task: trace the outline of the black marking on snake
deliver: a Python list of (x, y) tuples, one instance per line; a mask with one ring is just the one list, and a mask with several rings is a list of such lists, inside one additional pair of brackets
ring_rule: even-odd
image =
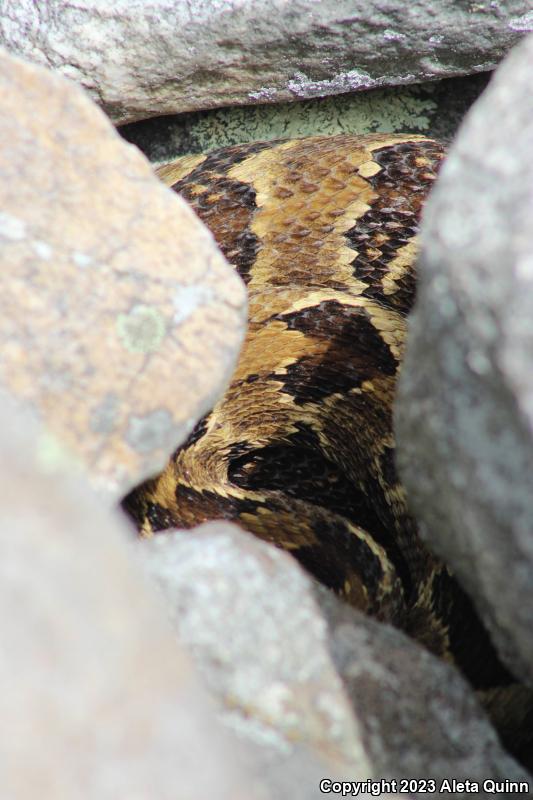
[[(187, 508), (196, 515), (196, 521), (191, 522), (191, 526), (198, 524), (199, 519), (204, 518), (204, 520), (217, 519), (237, 520), (241, 513), (255, 514), (257, 510), (257, 505), (255, 501), (244, 498), (235, 498), (206, 490), (198, 491), (181, 483), (175, 487), (175, 499), (179, 509), (185, 514)], [(183, 522), (184, 527), (189, 527)]]
[(383, 575), (382, 567), (378, 558), (371, 550), (367, 543), (351, 533), (345, 522), (340, 518), (315, 520), (313, 530), (322, 546), (319, 548), (311, 546), (304, 546), (290, 552), (319, 580), (335, 592), (342, 592), (346, 579), (346, 564), (357, 565), (357, 571), (361, 579), (368, 589), (369, 598), (378, 593)]
[[(408, 270), (396, 282), (396, 291), (390, 295), (384, 293), (381, 281), (388, 274), (390, 262), (397, 256), (399, 249), (409, 243), (417, 233), (422, 200), (421, 193), (426, 193), (431, 180), (423, 178), (424, 168), (416, 165), (415, 160), (421, 151), (427, 151), (428, 157), (433, 159), (439, 154), (434, 143), (419, 142), (398, 144), (373, 151), (373, 159), (382, 167), (381, 171), (367, 179), (378, 195), (367, 212), (357, 219), (354, 225), (345, 235), (348, 243), (358, 254), (352, 262), (354, 277), (369, 283), (363, 295), (380, 301), (407, 314), (412, 304), (415, 292), (415, 278), (413, 270)], [(409, 189), (398, 196), (396, 189), (399, 183), (405, 183), (407, 175), (410, 179)], [(418, 177), (414, 181), (413, 174)]]
[(335, 301), (328, 300), (306, 310), (279, 315), (289, 329), (298, 330), (316, 338), (327, 340), (328, 346), (326, 354), (305, 356), (286, 368), (286, 373), (274, 376), (283, 383), (282, 391), (291, 395), (298, 406), (308, 402), (317, 402), (332, 394), (344, 394), (360, 386), (363, 382), (384, 374), (394, 377), (397, 369), (397, 362), (369, 318), (365, 308), (343, 305)]
[(285, 442), (256, 449), (245, 448), (246, 442), (240, 442), (241, 454), (229, 458), (228, 478), (232, 484), (249, 491), (281, 491), (288, 495), (328, 510), (347, 519), (353, 524), (368, 532), (371, 536), (387, 553), (403, 586), (406, 597), (412, 592), (412, 583), (408, 567), (393, 534), (393, 525), (383, 525), (367, 492), (362, 491), (353, 484), (336, 464), (326, 458), (317, 433), (309, 426), (300, 422), (296, 425), (298, 431), (287, 438)]
[[(510, 685), (516, 681), (499, 659), (487, 633), (477, 616), (471, 613), (471, 601), (457, 581), (444, 568), (434, 576), (432, 587), (433, 604), (435, 611), (442, 619), (446, 619), (449, 627), (450, 644), (456, 663), (470, 681), (474, 683), (478, 689), (486, 689), (496, 686)], [(472, 649), (472, 642), (476, 642), (477, 647)]]
[[(308, 568), (329, 587), (336, 591), (342, 591), (346, 580), (346, 564), (357, 565), (358, 572), (366, 586), (370, 597), (378, 593), (383, 575), (381, 563), (365, 541), (358, 538), (350, 530), (345, 520), (339, 517), (333, 518), (324, 515), (323, 519), (314, 520), (313, 532), (318, 541), (318, 545), (300, 546), (290, 551), (304, 567)], [(240, 515), (247, 514), (256, 516), (261, 505), (253, 500), (245, 498), (235, 498), (204, 490), (199, 492), (182, 484), (177, 486), (175, 495), (178, 506), (183, 509), (187, 507), (194, 513), (195, 525), (204, 514), (206, 519), (222, 518), (239, 522)], [(278, 511), (287, 512), (287, 507), (280, 497), (273, 495), (268, 498), (268, 511), (274, 514)]]
[(380, 470), (384, 480), (389, 486), (394, 486), (398, 479), (395, 464), (395, 449), (386, 445), (379, 457), (380, 463)]
[(175, 458), (177, 453), (191, 447), (204, 436), (207, 430), (209, 418), (209, 414), (200, 419), (196, 424), (184, 443), (174, 452), (172, 458)]
[(244, 458), (248, 458), (249, 454), (253, 449), (253, 445), (248, 441), (239, 441), (235, 442), (232, 442), (230, 446), (226, 449), (228, 464), (228, 478), (230, 476), (232, 464)]
[[(124, 511), (135, 521), (141, 519), (146, 516), (145, 511), (148, 504), (146, 500), (135, 489), (122, 500), (121, 505)], [(150, 481), (146, 481), (142, 486), (148, 491), (150, 487)]]
[(123, 501), (123, 507), (126, 512), (135, 518), (142, 513), (149, 521), (153, 531), (156, 532), (168, 529), (174, 527), (174, 522), (171, 513), (159, 503), (148, 500), (142, 503), (140, 501), (139, 495), (132, 491)]
[[(272, 142), (254, 142), (243, 145), (232, 145), (218, 149), (208, 154), (204, 160), (194, 168), (185, 176), (171, 187), (179, 193), (185, 185), (192, 184), (201, 184), (205, 182), (207, 174), (223, 176), (229, 167), (233, 167), (241, 163), (251, 155), (256, 154), (272, 147)], [(249, 184), (239, 184), (244, 186)]]
[(147, 503), (146, 514), (155, 533), (161, 531), (174, 527), (172, 516), (169, 510), (165, 508), (158, 503), (149, 502)]
[[(271, 143), (263, 142), (244, 146), (223, 148), (211, 154), (185, 177), (171, 187), (191, 204), (202, 220), (212, 231), (228, 261), (233, 264), (243, 280), (248, 283), (250, 279), (250, 271), (255, 262), (260, 245), (259, 239), (250, 229), (250, 222), (257, 208), (255, 189), (249, 184), (228, 178), (225, 173), (229, 165), (234, 166), (240, 163), (249, 156), (271, 147)], [(225, 221), (239, 216), (243, 218), (239, 225), (225, 225), (223, 237), (217, 236), (217, 226), (221, 220)], [(201, 192), (196, 193), (199, 186), (204, 188)]]

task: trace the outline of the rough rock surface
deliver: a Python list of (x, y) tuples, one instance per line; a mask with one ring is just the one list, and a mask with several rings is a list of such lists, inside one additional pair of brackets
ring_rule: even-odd
[[(387, 625), (380, 624), (342, 603), (323, 587), (317, 587), (317, 598), (328, 622), (330, 651), (350, 697), (362, 734), (364, 744), (376, 775), (389, 776), (398, 780), (419, 776), (435, 780), (437, 786), (453, 777), (458, 781), (528, 781), (528, 776), (502, 748), (496, 734), (479, 705), (473, 691), (453, 667), (439, 660), (398, 631)], [(463, 798), (463, 792), (449, 794)]]
[(506, 60), (467, 117), (426, 208), (422, 229), (422, 253), (418, 301), (410, 322), (407, 352), (402, 375), (396, 416), (399, 466), (414, 511), (422, 522), (422, 532), (438, 552), (447, 559), (473, 597), (505, 661), (518, 677), (533, 683), (533, 347), (533, 248), (531, 234), (533, 218), (533, 106), (531, 102), (531, 76), (533, 69), (533, 38), (529, 38)]
[(30, 420), (16, 416), (3, 400), (0, 404), (0, 587), (2, 656), (0, 660), (0, 711), (3, 732), (0, 738), (1, 797), (19, 800), (116, 800), (123, 797), (138, 800), (211, 800), (215, 797), (227, 800), (272, 800), (272, 796), (256, 787), (239, 759), (239, 747), (217, 723), (212, 702), (208, 699), (186, 655), (178, 645), (155, 594), (138, 566), (125, 522), (102, 511), (96, 496), (69, 474), (50, 472), (40, 457), (41, 431)]
[(121, 140), (100, 110), (93, 105), (79, 88), (59, 76), (0, 53), (0, 267), (3, 276), (0, 300), (0, 344), (2, 355), (0, 382), (4, 388), (37, 412), (57, 438), (88, 468), (94, 483), (109, 490), (115, 499), (163, 466), (170, 453), (218, 396), (231, 372), (244, 330), (246, 313), (244, 286), (215, 246), (212, 238), (185, 203), (158, 182), (144, 156)]
[(359, 733), (340, 682), (325, 646), (326, 628), (309, 590), (310, 581), (289, 555), (263, 543), (229, 523), (208, 523), (188, 532), (162, 534), (139, 544), (147, 569), (157, 580), (164, 594), (169, 614), (182, 642), (193, 655), (209, 687), (226, 708), (225, 719), (252, 739), (266, 742), (282, 754), (292, 749), (292, 744), (312, 747), (321, 758), (350, 770), (353, 778), (367, 778), (371, 774), (360, 744)]
[[(312, 581), (290, 557), (228, 524), (209, 523), (193, 531), (168, 533), (141, 543), (141, 557), (161, 588), (180, 641), (187, 646), (212, 692), (224, 705), (223, 719), (249, 741), (262, 743), (270, 756), (271, 772), (278, 774), (288, 752), (298, 760), (309, 748), (314, 755), (312, 766), (329, 763), (352, 778), (377, 777), (401, 779), (420, 776), (438, 781), (446, 778), (527, 780), (527, 776), (503, 750), (466, 682), (455, 672), (395, 630), (372, 621), (350, 609)], [(355, 714), (355, 721), (346, 702), (347, 689)], [(316, 599), (325, 610), (328, 623), (317, 607)], [(344, 690), (333, 663), (345, 682)]]
[(238, 143), (286, 138), (298, 138), (315, 135), (358, 134), (381, 132), (420, 133), (446, 142), (451, 140), (469, 107), (484, 89), (490, 77), (484, 73), (401, 87), (391, 87), (322, 98), (315, 98), (296, 103), (289, 102), (267, 105), (233, 107), (153, 118), (121, 126), (118, 130), (126, 140), (137, 145), (151, 161), (166, 161), (185, 154), (203, 152)]
[(79, 0), (75, 4), (62, 0), (36, 3), (31, 0), (3, 0), (0, 13), (0, 41), (12, 52), (52, 68), (83, 85), (117, 123), (158, 115), (237, 104), (281, 102), (491, 70), (525, 31), (533, 29), (533, 14), (528, 0), (470, 3), (442, 0), (439, 4), (416, 0), (406, 5), (404, 0), (291, 0), (193, 0), (187, 3), (180, 0)]

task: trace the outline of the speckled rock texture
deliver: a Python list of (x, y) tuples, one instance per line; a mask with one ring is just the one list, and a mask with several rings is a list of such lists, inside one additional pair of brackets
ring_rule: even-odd
[(252, 741), (262, 742), (281, 758), (295, 748), (311, 748), (324, 765), (359, 779), (369, 778), (371, 772), (360, 743), (360, 733), (326, 647), (326, 628), (310, 592), (310, 580), (288, 554), (263, 543), (229, 523), (208, 523), (190, 532), (167, 533), (139, 543), (148, 573), (155, 577), (163, 593), (169, 614), (181, 641), (192, 654), (208, 686), (224, 707), (224, 720)]
[(260, 788), (244, 764), (240, 745), (217, 724), (214, 708), (183, 649), (178, 646), (155, 593), (136, 563), (136, 551), (124, 520), (104, 512), (96, 496), (70, 473), (52, 470), (42, 455), (43, 432), (28, 418), (15, 415), (3, 400), (0, 404), (0, 587), (2, 656), (0, 660), (0, 712), (3, 726), (0, 741), (0, 781), (2, 798), (17, 800), (116, 800), (123, 797), (138, 800), (275, 800)]
[[(385, 775), (401, 780), (419, 776), (436, 781), (437, 789), (445, 780), (472, 781), (482, 784), (484, 780), (505, 781), (528, 781), (528, 775), (503, 749), (494, 730), (481, 709), (472, 689), (455, 669), (436, 658), (397, 630), (371, 619), (342, 603), (323, 587), (317, 586), (316, 595), (329, 627), (329, 649), (347, 690), (362, 733), (363, 742), (376, 775)], [(464, 793), (446, 792), (447, 796), (464, 797)]]
[(484, 89), (490, 77), (487, 73), (410, 85), (349, 93), (332, 97), (314, 98), (295, 103), (291, 102), (225, 108), (159, 117), (120, 126), (119, 131), (124, 138), (139, 147), (151, 161), (163, 162), (184, 154), (199, 153), (238, 143), (318, 135), (355, 134), (391, 132), (422, 134), (447, 142), (452, 139), (467, 110)]
[(103, 114), (77, 86), (55, 74), (2, 53), (0, 59), (0, 267), (3, 277), (0, 301), (1, 386), (37, 413), (60, 444), (88, 469), (94, 485), (106, 490), (113, 500), (164, 466), (167, 458), (219, 395), (232, 371), (247, 320), (244, 285), (219, 252), (211, 236), (184, 202), (158, 182), (144, 156), (121, 140)]
[(277, 775), (278, 784), (268, 788), (278, 790), (289, 766), (303, 764), (310, 751), (313, 755), (306, 770), (300, 770), (306, 791), (297, 797), (314, 797), (316, 767), (334, 769), (353, 781), (371, 776), (398, 780), (418, 776), (439, 781), (452, 776), (461, 779), (527, 780), (527, 776), (502, 749), (495, 734), (470, 689), (454, 669), (442, 663), (395, 630), (363, 617), (313, 582), (292, 558), (226, 523), (209, 523), (192, 531), (165, 534), (140, 543), (141, 559), (160, 587), (179, 640), (190, 651), (209, 688), (222, 705), (222, 719), (248, 741), (262, 746), (263, 758), (271, 765), (268, 774)]
[(422, 533), (453, 568), (474, 599), (504, 659), (517, 676), (533, 684), (533, 286), (533, 165), (533, 105), (531, 101), (531, 76), (533, 72), (533, 38), (528, 38), (504, 63), (466, 119), (428, 203), (422, 226), (422, 252), (418, 301), (410, 322), (407, 351), (401, 378), (397, 410), (398, 462), (414, 511), (422, 523)]
[(52, 68), (84, 86), (117, 124), (158, 115), (231, 105), (295, 100), (491, 70), (533, 24), (533, 14), (528, 0), (470, 3), (442, 0), (438, 3), (414, 0), (408, 4), (400, 0), (249, 0), (79, 0), (75, 4), (61, 0), (37, 3), (32, 0), (3, 0), (0, 15), (0, 40), (11, 52)]

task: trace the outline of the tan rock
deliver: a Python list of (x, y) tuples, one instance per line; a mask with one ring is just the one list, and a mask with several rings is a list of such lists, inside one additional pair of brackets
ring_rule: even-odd
[(238, 743), (229, 741), (217, 724), (212, 707), (183, 651), (178, 646), (160, 607), (135, 562), (134, 551), (124, 520), (103, 513), (94, 494), (67, 474), (50, 474), (33, 458), (31, 440), (39, 446), (40, 432), (26, 420), (13, 416), (0, 404), (0, 588), (2, 656), (0, 660), (0, 714), (2, 722), (0, 741), (0, 781), (2, 798), (61, 800), (231, 800), (263, 800), (267, 795), (255, 787), (241, 761)]
[(0, 339), (3, 387), (43, 418), (53, 433), (89, 470), (93, 483), (110, 491), (115, 498), (162, 467), (168, 455), (214, 401), (231, 372), (245, 324), (245, 292), (240, 280), (228, 266), (208, 233), (182, 200), (157, 182), (147, 161), (136, 149), (122, 142), (104, 116), (79, 89), (63, 78), (0, 53), (0, 267), (3, 276), (0, 297)]

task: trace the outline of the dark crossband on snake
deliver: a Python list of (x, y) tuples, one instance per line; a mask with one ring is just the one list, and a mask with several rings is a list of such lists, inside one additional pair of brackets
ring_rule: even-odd
[(418, 227), (421, 209), (443, 157), (442, 145), (423, 137), (407, 135), (341, 135), (230, 146), (206, 155), (186, 156), (158, 169), (159, 177), (189, 202), (247, 286), (249, 302), (249, 330), (230, 386), (211, 412), (201, 419), (160, 476), (146, 482), (127, 497), (123, 504), (144, 536), (176, 527), (186, 529), (213, 518), (232, 520), (262, 539), (290, 552), (313, 576), (358, 609), (401, 628), (435, 654), (456, 664), (475, 688), (508, 747), (527, 761), (532, 746), (533, 702), (530, 690), (520, 686), (502, 665), (469, 600), (445, 565), (428, 551), (419, 536), (395, 468), (392, 408), (406, 334), (406, 319), (414, 299)]

